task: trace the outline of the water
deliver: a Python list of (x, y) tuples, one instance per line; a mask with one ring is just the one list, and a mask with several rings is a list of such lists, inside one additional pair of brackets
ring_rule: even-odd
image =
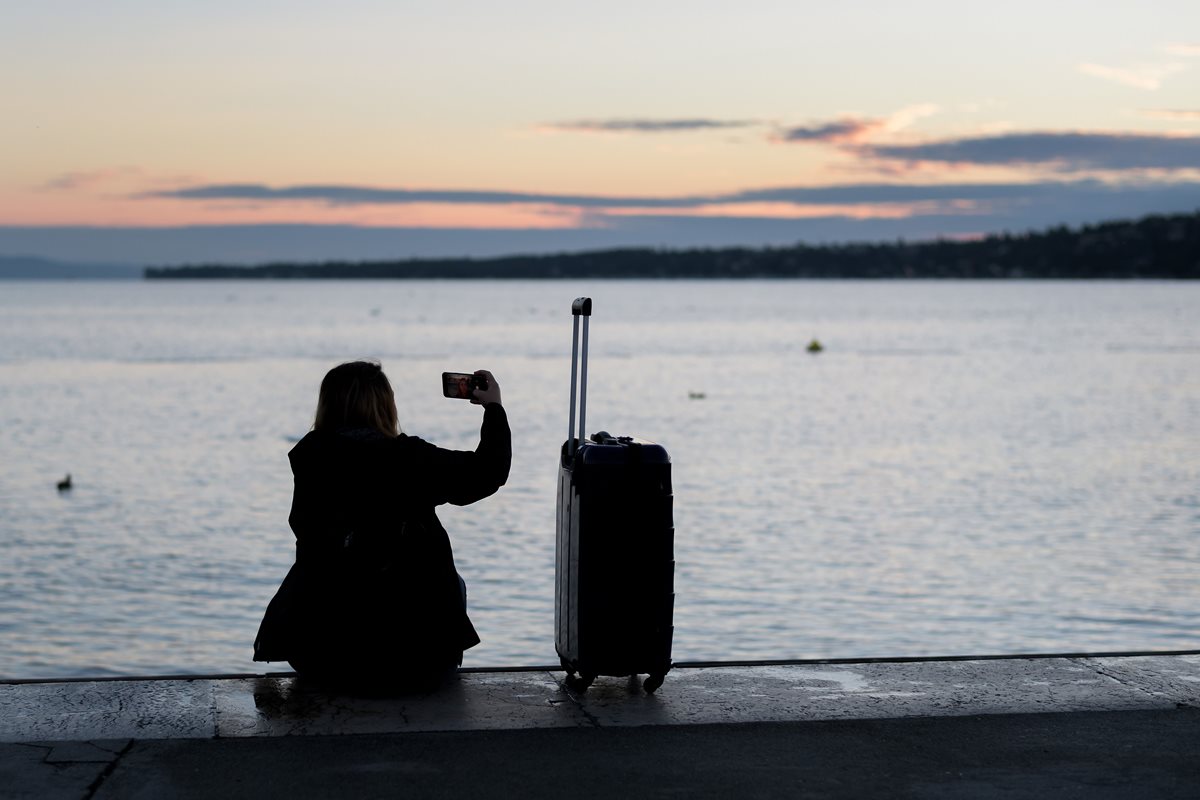
[[(1196, 648), (1200, 635), (1200, 285), (1187, 283), (757, 282), (328, 282), (0, 283), (0, 675), (12, 677), (256, 671), (250, 647), (261, 613), (293, 558), (287, 450), (308, 430), (321, 375), (341, 359), (376, 356), (394, 381), (404, 430), (449, 447), (474, 447), (480, 410), (440, 396), (439, 372), (491, 368), (502, 385), (516, 441), (511, 481), (498, 495), (466, 509), (443, 510), (483, 644), (467, 654), (470, 666), (552, 662), (553, 528), (557, 447), (566, 434), (571, 298), (584, 293), (595, 298), (588, 427), (660, 441), (674, 459), (677, 541), (675, 657), (679, 660)], [(76, 487), (60, 496), (54, 483), (69, 471)], [(804, 351), (814, 335), (827, 346), (819, 356)]]

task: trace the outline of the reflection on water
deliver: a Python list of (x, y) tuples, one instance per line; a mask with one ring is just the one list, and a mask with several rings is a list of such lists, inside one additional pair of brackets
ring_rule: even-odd
[[(474, 446), (479, 409), (441, 398), (439, 372), (490, 368), (502, 383), (516, 442), (510, 485), (478, 506), (444, 511), (484, 644), (468, 653), (468, 664), (554, 663), (552, 624), (555, 456), (566, 429), (571, 298), (595, 297), (588, 417), (591, 427), (663, 442), (675, 461), (677, 565), (676, 659), (823, 657), (1196, 647), (1200, 592), (1200, 286), (1178, 283), (599, 282), (589, 285), (520, 282), (306, 283), (9, 283), (0, 300), (0, 675), (35, 676), (262, 671), (248, 659), (261, 612), (292, 559), (287, 451), (308, 427), (322, 373), (339, 360), (380, 357), (395, 385), (404, 429), (448, 447)], [(54, 486), (69, 471), (74, 487), (60, 494)], [(815, 336), (825, 351), (806, 352)]]

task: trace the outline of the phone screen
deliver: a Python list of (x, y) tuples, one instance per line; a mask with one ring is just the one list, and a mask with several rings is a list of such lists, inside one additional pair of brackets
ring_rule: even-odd
[(472, 399), (472, 381), (476, 376), (466, 373), (442, 372), (443, 395), (448, 398), (465, 399)]

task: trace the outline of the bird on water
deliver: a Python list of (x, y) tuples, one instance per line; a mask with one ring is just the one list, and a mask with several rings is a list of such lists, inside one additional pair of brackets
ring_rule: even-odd
[(72, 489), (72, 484), (71, 475), (68, 473), (65, 478), (56, 484), (58, 491), (62, 492)]

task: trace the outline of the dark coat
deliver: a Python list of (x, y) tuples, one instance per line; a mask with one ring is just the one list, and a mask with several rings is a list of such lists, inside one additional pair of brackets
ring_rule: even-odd
[(449, 539), (434, 510), (440, 503), (467, 505), (490, 495), (506, 482), (511, 460), (511, 437), (504, 409), (496, 403), (485, 406), (479, 445), (475, 451), (452, 451), (404, 434), (394, 438), (366, 429), (309, 432), (289, 453), (295, 484), (289, 521), (296, 538), (296, 560), (267, 609), (254, 644), (254, 661), (299, 661), (352, 668), (363, 659), (388, 661), (391, 669), (418, 671), (460, 663), (462, 651), (480, 642), (465, 608)]

